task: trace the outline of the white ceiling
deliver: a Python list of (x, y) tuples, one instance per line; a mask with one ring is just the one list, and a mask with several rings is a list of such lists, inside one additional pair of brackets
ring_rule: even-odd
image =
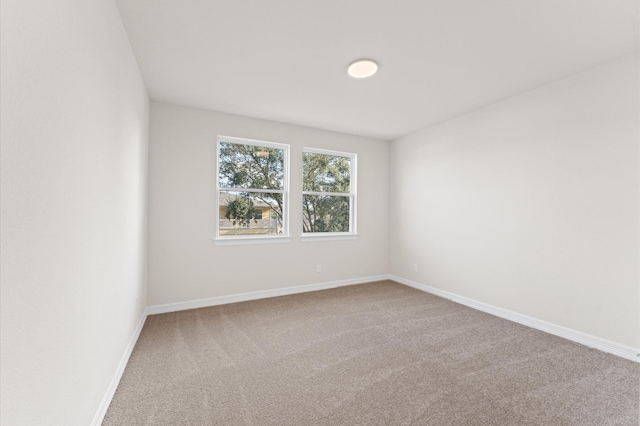
[[(637, 0), (235, 0), (116, 0), (151, 98), (161, 101), (389, 140), (612, 59), (638, 50), (639, 13)], [(352, 60), (362, 57), (374, 58), (379, 64), (379, 72), (370, 79), (357, 80), (346, 75), (346, 67)]]

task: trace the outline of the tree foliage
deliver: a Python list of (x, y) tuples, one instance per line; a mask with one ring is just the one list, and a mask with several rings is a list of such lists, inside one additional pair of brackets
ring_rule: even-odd
[(303, 196), (303, 232), (349, 232), (349, 198), (342, 196), (330, 196), (306, 195)]
[(226, 218), (232, 220), (233, 224), (243, 226), (245, 227), (249, 225), (251, 220), (255, 220), (255, 211), (253, 202), (250, 198), (242, 196), (228, 202), (225, 214)]
[(305, 151), (303, 159), (303, 191), (343, 193), (349, 193), (350, 189), (350, 160), (346, 157), (306, 152)]

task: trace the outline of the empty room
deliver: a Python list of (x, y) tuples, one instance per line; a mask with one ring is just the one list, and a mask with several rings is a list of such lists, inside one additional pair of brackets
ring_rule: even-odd
[(637, 0), (424, 0), (390, 1), (0, 0), (0, 185), (0, 425), (640, 425), (640, 7)]

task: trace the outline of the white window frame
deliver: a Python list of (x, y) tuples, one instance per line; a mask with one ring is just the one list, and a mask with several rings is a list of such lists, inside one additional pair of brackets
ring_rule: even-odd
[(349, 197), (350, 201), (349, 220), (349, 232), (320, 232), (312, 233), (303, 231), (301, 237), (303, 241), (335, 240), (338, 239), (357, 239), (357, 155), (358, 154), (331, 150), (304, 147), (302, 153), (302, 167), (304, 167), (304, 153), (313, 153), (334, 156), (346, 157), (350, 159), (350, 193), (344, 193), (321, 192), (309, 191), (302, 191), (303, 195), (336, 196), (342, 196)]
[[(290, 240), (289, 227), (289, 182), (290, 146), (286, 144), (243, 138), (218, 135), (216, 143), (216, 161), (215, 180), (216, 184), (215, 199), (215, 225), (214, 244), (219, 245), (252, 244), (288, 242)], [(284, 150), (283, 163), (283, 189), (279, 190), (272, 189), (221, 187), (219, 174), (220, 170), (220, 142), (280, 149)], [(283, 234), (248, 235), (220, 235), (220, 195), (221, 191), (244, 192), (283, 193)]]

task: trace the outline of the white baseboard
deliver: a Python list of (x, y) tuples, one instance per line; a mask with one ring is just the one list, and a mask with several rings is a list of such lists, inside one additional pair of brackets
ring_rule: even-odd
[(149, 306), (147, 310), (148, 315), (180, 311), (247, 301), (280, 296), (309, 292), (334, 288), (344, 286), (359, 284), (390, 279), (388, 275), (375, 276), (345, 280), (320, 283), (266, 290), (229, 295), (196, 300), (173, 303)]
[(430, 293), (475, 309), (539, 330), (564, 338), (568, 340), (618, 356), (636, 362), (640, 362), (640, 349), (627, 346), (591, 335), (541, 320), (491, 305), (472, 299), (442, 290), (394, 275), (390, 275), (389, 279), (425, 292)]
[(93, 419), (91, 423), (92, 426), (100, 426), (103, 421), (117, 388), (133, 350), (136, 344), (145, 322), (147, 315), (146, 308), (142, 315), (127, 346), (113, 377)]

